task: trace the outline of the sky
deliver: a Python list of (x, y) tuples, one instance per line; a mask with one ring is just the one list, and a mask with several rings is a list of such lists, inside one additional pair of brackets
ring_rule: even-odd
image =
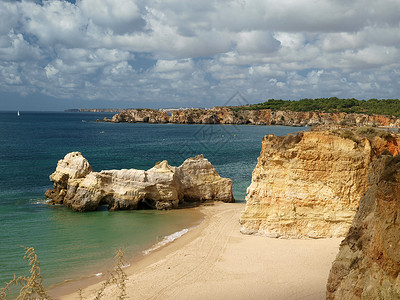
[(242, 103), (259, 103), (271, 98), (295, 100), (305, 98), (332, 97), (364, 99), (400, 98), (400, 0), (204, 0), (200, 1), (178, 0), (28, 0), (16, 1), (0, 0), (0, 110), (57, 110), (80, 107), (94, 108), (115, 107), (127, 108), (142, 107), (211, 107), (217, 105), (232, 104), (230, 99), (239, 93)]

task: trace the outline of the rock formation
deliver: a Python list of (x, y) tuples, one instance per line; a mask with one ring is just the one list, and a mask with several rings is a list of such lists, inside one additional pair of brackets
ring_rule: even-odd
[(400, 156), (383, 155), (373, 163), (370, 168), (369, 180), (370, 186), (368, 190), (361, 200), (350, 230), (340, 246), (340, 250), (332, 266), (327, 285), (327, 299), (400, 299), (400, 183)]
[(157, 110), (151, 109), (134, 109), (130, 110), (124, 111), (113, 116), (111, 120), (106, 118), (103, 120), (116, 123), (123, 122), (133, 123), (137, 122), (154, 123), (169, 123), (169, 117), (166, 112), (162, 112)]
[(271, 237), (304, 238), (340, 237), (346, 234), (350, 226), (361, 198), (368, 188), (368, 171), (371, 163), (384, 149), (388, 149), (393, 153), (398, 153), (400, 139), (374, 129), (359, 129), (359, 135), (348, 130), (338, 131), (328, 131), (318, 130), (281, 137), (270, 135), (265, 136), (262, 143), (262, 150), (256, 167), (253, 172), (252, 182), (247, 191), (246, 206), (241, 216), (242, 233), (263, 235)]
[(50, 204), (62, 204), (71, 208), (76, 211), (89, 211), (96, 210), (99, 205), (107, 204), (110, 210), (147, 208), (164, 209), (177, 208), (182, 201), (196, 201), (215, 200), (227, 202), (234, 202), (232, 191), (232, 181), (227, 178), (221, 178), (210, 162), (201, 155), (185, 160), (181, 166), (177, 167), (170, 166), (167, 161), (162, 161), (147, 171), (134, 169), (108, 170), (94, 173), (89, 163), (79, 152), (71, 152), (59, 161), (55, 172), (50, 175), (50, 179), (54, 184), (54, 188), (46, 191), (46, 197), (51, 199)]
[(132, 122), (167, 123), (190, 124), (239, 124), (262, 125), (310, 126), (319, 125), (345, 124), (359, 126), (385, 126), (396, 127), (400, 126), (400, 120), (396, 118), (392, 118), (387, 116), (377, 115), (337, 113), (327, 113), (311, 111), (307, 112), (281, 111), (276, 111), (268, 109), (252, 110), (238, 110), (231, 107), (215, 107), (211, 109), (189, 109), (172, 111), (170, 117), (166, 112), (149, 109), (138, 109), (128, 110), (115, 115), (111, 119), (103, 118), (107, 122)]

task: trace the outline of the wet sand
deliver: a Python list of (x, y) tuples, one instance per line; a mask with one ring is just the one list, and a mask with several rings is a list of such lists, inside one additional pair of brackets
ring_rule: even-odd
[[(240, 234), (239, 214), (244, 208), (244, 203), (225, 204), (217, 202), (216, 205), (197, 207), (206, 217), (201, 224), (173, 242), (135, 262), (125, 269), (128, 275), (127, 292), (130, 299), (325, 299), (325, 288), (331, 264), (337, 253), (341, 239), (297, 240), (276, 239)], [(85, 287), (82, 292), (83, 296), (88, 299), (92, 299), (102, 282)], [(54, 290), (53, 295), (61, 299), (79, 299), (78, 292), (61, 296), (66, 290)], [(115, 299), (118, 293), (115, 287), (111, 286), (105, 290), (105, 299)]]

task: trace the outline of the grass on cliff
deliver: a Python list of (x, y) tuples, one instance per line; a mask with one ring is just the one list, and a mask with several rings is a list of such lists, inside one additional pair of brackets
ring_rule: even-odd
[(349, 139), (357, 143), (360, 143), (364, 138), (368, 139), (372, 139), (375, 137), (379, 137), (383, 139), (388, 140), (393, 137), (392, 133), (384, 130), (372, 127), (345, 127), (338, 129), (332, 130), (332, 134), (333, 133), (343, 138)]
[(261, 103), (243, 106), (233, 107), (230, 109), (237, 110), (257, 110), (261, 109), (282, 110), (286, 110), (299, 112), (312, 111), (317, 111), (331, 113), (343, 112), (348, 113), (362, 113), (370, 115), (376, 114), (381, 115), (386, 115), (400, 117), (400, 99), (384, 99), (380, 100), (376, 99), (362, 100), (358, 100), (353, 98), (349, 99), (340, 99), (336, 97), (332, 97), (330, 98), (325, 98), (293, 100), (283, 100), (269, 99), (268, 101)]
[[(52, 299), (45, 290), (42, 283), (43, 281), (40, 264), (36, 253), (34, 247), (23, 247), (26, 251), (23, 259), (27, 259), (30, 267), (30, 276), (21, 276), (17, 277), (14, 273), (14, 278), (5, 284), (5, 287), (0, 288), (0, 300), (5, 300), (14, 287), (20, 287), (19, 293), (16, 300), (35, 299), (48, 300)], [(127, 276), (122, 267), (127, 264), (124, 258), (123, 252), (120, 248), (114, 259), (115, 259), (113, 269), (110, 273), (109, 279), (102, 284), (101, 288), (97, 291), (94, 299), (98, 300), (101, 299), (105, 299), (104, 292), (107, 287), (113, 285), (113, 284), (117, 286), (118, 294), (116, 295), (116, 299), (127, 299), (126, 286)], [(79, 298), (82, 300), (86, 299), (82, 294), (82, 290), (79, 290)]]

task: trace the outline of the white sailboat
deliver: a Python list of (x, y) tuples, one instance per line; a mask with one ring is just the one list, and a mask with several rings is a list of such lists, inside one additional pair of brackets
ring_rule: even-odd
[(20, 112), (18, 110), (17, 112), (17, 116), (19, 117), (20, 116)]

